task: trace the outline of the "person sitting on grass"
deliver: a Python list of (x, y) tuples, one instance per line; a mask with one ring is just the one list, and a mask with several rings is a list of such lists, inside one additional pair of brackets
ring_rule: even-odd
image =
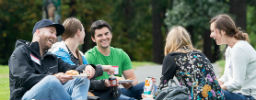
[(248, 34), (241, 31), (236, 27), (235, 23), (229, 15), (225, 14), (221, 14), (212, 18), (210, 22), (210, 26), (211, 32), (210, 37), (214, 39), (217, 45), (227, 45), (227, 48), (225, 54), (225, 69), (224, 74), (219, 80), (221, 87), (224, 91), (225, 99), (228, 100), (255, 100), (256, 98), (256, 84), (255, 86), (256, 80), (256, 52), (254, 48), (248, 43)]
[[(133, 82), (131, 83), (122, 83), (122, 84), (124, 88), (120, 88), (121, 94), (121, 96), (117, 99), (122, 100), (130, 100), (135, 98), (136, 99), (140, 99), (144, 88), (144, 82), (138, 83), (138, 82), (134, 73), (134, 71), (132, 68), (131, 62), (130, 58), (127, 53), (125, 53), (122, 49), (111, 47), (112, 33), (112, 29), (111, 27), (106, 21), (102, 20), (98, 20), (94, 22), (93, 22), (90, 29), (92, 35), (91, 36), (92, 41), (96, 43), (97, 46), (96, 46), (89, 50), (85, 53), (86, 59), (87, 59), (89, 64), (94, 64), (111, 65), (115, 67), (116, 68), (115, 75), (120, 77), (124, 76), (125, 79), (133, 80)], [(110, 75), (108, 73), (104, 72), (102, 76), (97, 77), (96, 79), (108, 79)], [(93, 93), (98, 94), (103, 94), (101, 93), (106, 91), (104, 91), (96, 91)]]
[[(72, 17), (65, 19), (65, 22), (64, 20), (63, 25), (65, 29), (64, 34), (63, 32), (62, 37), (63, 41), (57, 42), (54, 44), (53, 45), (49, 51), (50, 52), (54, 54), (56, 54), (57, 57), (62, 59), (63, 61), (68, 63), (72, 65), (78, 65), (87, 64), (87, 61), (85, 57), (81, 52), (78, 47), (82, 44), (84, 43), (84, 38), (86, 34), (84, 30), (84, 28), (80, 20), (76, 18)], [(109, 87), (108, 83), (109, 84), (110, 84), (108, 80), (97, 80), (94, 78), (93, 77), (90, 81), (90, 87), (89, 91), (103, 90), (104, 89)], [(109, 73), (114, 73), (114, 69), (112, 66), (108, 65), (101, 65), (104, 71), (108, 72)], [(107, 86), (104, 85), (107, 84)], [(104, 99), (103, 97), (102, 99)]]
[[(102, 70), (100, 67), (93, 67), (89, 65), (84, 64), (79, 66), (71, 65), (56, 57), (56, 55), (47, 52), (50, 47), (56, 42), (57, 36), (62, 34), (64, 32), (64, 28), (62, 25), (53, 23), (53, 22), (47, 19), (44, 19), (37, 22), (34, 26), (32, 33), (33, 34), (32, 43), (24, 40), (17, 40), (16, 44), (15, 49), (10, 57), (9, 62), (9, 69), (10, 91), (10, 100), (34, 100), (32, 99), (39, 100), (87, 100), (87, 95), (89, 88), (89, 79), (95, 76), (103, 75), (102, 74)], [(89, 78), (74, 78), (70, 75), (64, 73), (69, 70), (73, 70), (75, 72), (77, 71), (81, 73), (86, 72)], [(95, 74), (95, 70), (97, 71), (101, 71), (99, 74)]]

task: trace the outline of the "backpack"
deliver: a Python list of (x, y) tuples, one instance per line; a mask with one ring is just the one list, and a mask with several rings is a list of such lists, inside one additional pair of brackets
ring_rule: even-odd
[(189, 97), (188, 88), (184, 86), (177, 85), (173, 79), (170, 80), (171, 84), (171, 85), (168, 84), (167, 86), (160, 89), (156, 92), (155, 100), (189, 100)]

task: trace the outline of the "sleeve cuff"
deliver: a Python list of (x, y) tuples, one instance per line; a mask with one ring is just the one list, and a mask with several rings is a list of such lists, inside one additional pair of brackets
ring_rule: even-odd
[(103, 69), (101, 65), (97, 65), (96, 67), (95, 65), (95, 74), (93, 78), (95, 78), (99, 76), (103, 75)]
[(224, 82), (224, 86), (225, 86), (227, 90), (231, 92), (235, 90), (239, 90), (241, 87), (242, 86), (237, 86), (234, 84), (230, 83), (226, 83), (226, 85)]
[(91, 65), (96, 71), (96, 66), (93, 64), (88, 64)]
[(85, 68), (87, 65), (88, 64), (83, 65), (85, 64), (79, 66), (75, 69), (80, 73), (82, 73)]

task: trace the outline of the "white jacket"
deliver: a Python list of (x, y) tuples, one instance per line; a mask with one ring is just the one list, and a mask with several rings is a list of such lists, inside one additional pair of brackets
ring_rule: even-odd
[(230, 47), (228, 47), (225, 53), (225, 64), (225, 69), (224, 74), (220, 79), (220, 81), (224, 82), (224, 86), (226, 86), (228, 91), (234, 92), (238, 92), (243, 94), (244, 95), (250, 95), (256, 98), (256, 52), (254, 48), (246, 41), (239, 40), (232, 48)]

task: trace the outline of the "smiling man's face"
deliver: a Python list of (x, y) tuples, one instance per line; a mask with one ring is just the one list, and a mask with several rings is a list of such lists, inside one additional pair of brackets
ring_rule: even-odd
[(44, 27), (39, 29), (39, 34), (40, 32), (39, 37), (40, 37), (39, 41), (38, 41), (41, 47), (39, 48), (42, 48), (44, 50), (49, 50), (47, 49), (51, 48), (52, 44), (54, 44), (56, 42), (57, 38), (56, 33), (57, 35), (56, 30), (56, 28), (52, 26), (48, 26), (50, 27)]
[(96, 29), (95, 32), (94, 37), (92, 37), (92, 40), (96, 43), (98, 47), (106, 49), (105, 48), (111, 47), (110, 46), (112, 38), (112, 34), (108, 28), (107, 27), (103, 27), (99, 29)]

